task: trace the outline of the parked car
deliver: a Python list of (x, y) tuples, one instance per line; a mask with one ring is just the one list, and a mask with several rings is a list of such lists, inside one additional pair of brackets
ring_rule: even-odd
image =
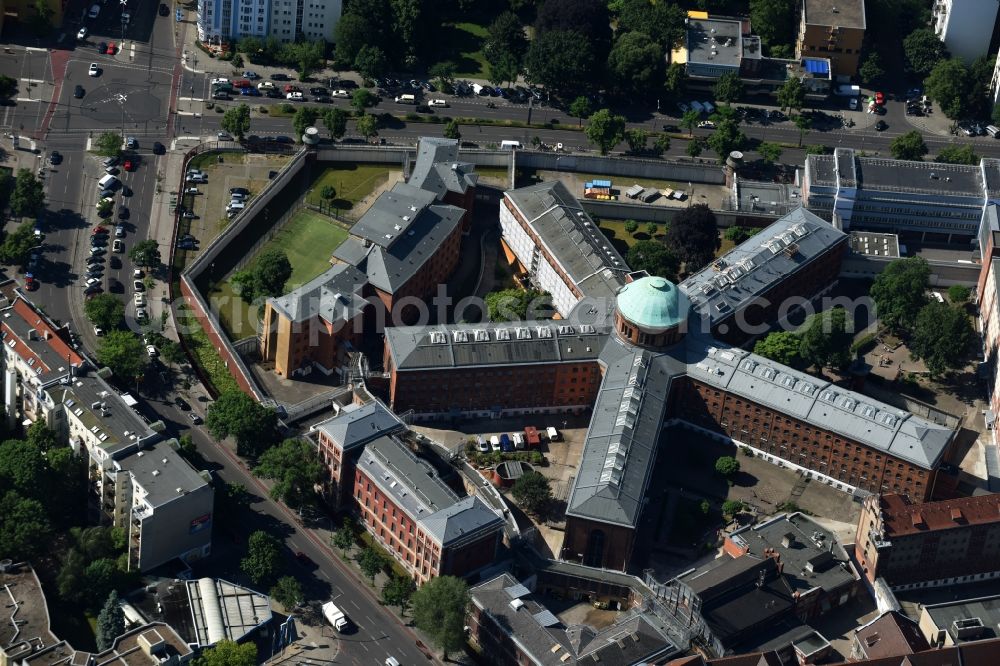
[(159, 5), (158, 12), (160, 16), (169, 16), (169, 8), (167, 4), (161, 3)]
[(126, 172), (130, 172), (134, 171), (136, 167), (137, 161), (131, 159), (127, 159), (123, 164), (123, 168)]
[(497, 435), (490, 436), (490, 445), (493, 452), (499, 452), (501, 449), (500, 440)]
[(273, 81), (288, 81), (292, 79), (286, 73), (278, 73), (272, 74), (269, 78)]
[(114, 56), (117, 52), (117, 47), (115, 42), (109, 42), (105, 54)]
[(880, 119), (880, 120), (876, 122), (874, 127), (876, 131), (882, 132), (889, 127), (886, 122)]
[(124, 243), (120, 238), (116, 238), (112, 245), (112, 251), (116, 253), (120, 253), (124, 252)]
[(480, 435), (476, 435), (476, 449), (481, 453), (489, 453), (490, 449), (489, 443)]
[(82, 40), (86, 38), (88, 34), (88, 30), (86, 26), (80, 28), (77, 34), (77, 39)]
[(242, 78), (253, 81), (261, 78), (259, 74), (251, 70), (242, 72)]
[(193, 424), (197, 425), (202, 423), (202, 420), (200, 416), (192, 411), (193, 412), (188, 412), (188, 417), (192, 422)]
[(99, 77), (100, 69), (96, 63), (90, 63), (88, 71), (88, 75), (92, 77)]
[(512, 442), (509, 435), (505, 433), (500, 435), (500, 439), (501, 451), (506, 452), (510, 452), (514, 451)]
[(126, 148), (130, 150), (134, 150), (138, 148), (139, 144), (137, 140), (134, 136), (130, 136), (126, 138)]
[(290, 101), (304, 101), (304, 95), (300, 92), (290, 92), (286, 94), (286, 99)]

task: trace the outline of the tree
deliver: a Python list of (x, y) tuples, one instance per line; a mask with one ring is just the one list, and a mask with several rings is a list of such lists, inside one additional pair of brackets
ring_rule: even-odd
[(48, 549), (52, 529), (44, 507), (39, 501), (22, 496), (14, 490), (7, 490), (0, 500), (0, 559), (9, 558), (19, 561), (30, 558)]
[(417, 589), (412, 598), (413, 616), (416, 626), (429, 635), (432, 641), (443, 650), (445, 659), (449, 651), (459, 650), (465, 644), (465, 616), (469, 601), (468, 586), (464, 580), (451, 576), (440, 576), (430, 580)]
[(938, 62), (924, 82), (926, 94), (932, 99), (938, 102), (947, 118), (954, 119), (960, 118), (965, 114), (969, 92), (969, 73), (964, 63), (958, 59), (951, 59)]
[(975, 153), (971, 145), (967, 144), (957, 145), (954, 144), (943, 147), (935, 158), (935, 162), (952, 164), (973, 165), (978, 165), (980, 161), (980, 156)]
[(257, 585), (271, 581), (279, 569), (281, 559), (280, 555), (281, 545), (278, 539), (264, 531), (259, 530), (251, 533), (248, 540), (246, 556), (241, 560), (241, 570)]
[(793, 121), (799, 133), (799, 137), (798, 146), (801, 148), (804, 135), (810, 131), (812, 126), (812, 118), (801, 114), (794, 116)]
[(843, 368), (851, 362), (851, 353), (850, 349), (853, 338), (853, 321), (848, 321), (846, 309), (838, 307), (825, 312), (815, 314), (808, 318), (802, 327), (800, 353), (804, 362), (819, 369), (826, 367)]
[(593, 75), (596, 59), (593, 46), (577, 31), (556, 30), (537, 34), (530, 44), (525, 63), (532, 81), (540, 84), (558, 95), (585, 90), (593, 86)]
[(84, 305), (85, 313), (89, 321), (94, 325), (107, 331), (118, 328), (124, 321), (124, 304), (119, 298), (107, 293), (102, 293), (86, 301)]
[(82, 604), (86, 596), (86, 581), (85, 577), (86, 563), (86, 557), (75, 548), (70, 548), (67, 552), (57, 576), (56, 582), (60, 598), (66, 603), (77, 604)]
[(727, 72), (718, 79), (714, 87), (714, 95), (717, 100), (730, 104), (738, 99), (743, 95), (744, 89), (742, 81), (736, 72)]
[[(638, 223), (634, 220), (629, 219), (625, 221), (623, 226), (626, 232), (632, 235), (638, 230)], [(629, 260), (630, 265), (633, 263)]]
[(519, 72), (528, 48), (528, 44), (523, 25), (517, 15), (509, 11), (505, 11), (498, 15), (487, 29), (487, 36), (483, 46), (483, 54), (491, 70), (492, 76), (501, 76), (506, 78), (498, 78), (496, 82), (509, 81), (516, 77)]
[(331, 537), (331, 543), (338, 548), (346, 553), (354, 546), (356, 536), (354, 524), (350, 517), (345, 517), (341, 528), (336, 529)]
[(46, 477), (48, 472), (45, 458), (43, 452), (27, 441), (11, 439), (0, 444), (0, 479), (4, 488), (14, 490), (24, 497), (44, 500), (45, 496)]
[(283, 295), (286, 282), (291, 277), (292, 267), (284, 251), (273, 247), (260, 253), (253, 264), (254, 282), (258, 293), (272, 297)]
[(918, 313), (927, 302), (926, 291), (929, 285), (930, 268), (925, 259), (917, 256), (893, 261), (875, 278), (869, 293), (876, 306), (877, 317), (885, 324), (896, 332), (913, 329)]
[(582, 95), (577, 97), (570, 103), (569, 110), (570, 116), (579, 118), (579, 126), (582, 126), (582, 119), (590, 116), (593, 112), (591, 103), (588, 97)]
[(359, 117), (356, 122), (356, 129), (367, 141), (378, 135), (379, 122), (376, 116), (370, 114), (366, 114)]
[(783, 152), (780, 144), (767, 142), (763, 142), (757, 147), (757, 151), (763, 161), (769, 165), (773, 164), (779, 160)]
[[(787, 44), (790, 38), (794, 33), (796, 13), (796, 4), (791, 0), (750, 0), (749, 6), (751, 21), (755, 31), (760, 37), (764, 47), (771, 48), (777, 45)], [(778, 57), (772, 52), (772, 57)]]
[(354, 68), (367, 80), (371, 80), (376, 78), (382, 76), (388, 67), (388, 61), (385, 54), (382, 49), (377, 46), (370, 44), (362, 46), (354, 61)]
[(277, 416), (274, 410), (261, 405), (248, 395), (238, 390), (230, 390), (223, 393), (209, 406), (206, 417), (206, 426), (213, 437), (221, 439), (231, 436), (236, 440), (238, 454), (244, 456), (255, 456), (260, 454), (273, 444), (276, 436)]
[(684, 93), (686, 81), (686, 70), (684, 64), (680, 63), (671, 63), (666, 70), (664, 86), (664, 90), (670, 97), (675, 99)]
[(552, 499), (552, 494), (548, 478), (536, 471), (531, 471), (521, 476), (513, 485), (511, 493), (514, 498), (526, 511), (538, 515), (543, 514)]
[(761, 228), (755, 227), (747, 227), (736, 225), (734, 225), (727, 228), (724, 233), (725, 238), (737, 245), (741, 244), (761, 231)]
[(161, 262), (161, 257), (159, 247), (156, 240), (151, 239), (137, 242), (129, 251), (129, 258), (136, 264), (147, 268), (158, 267)]
[(955, 304), (961, 304), (967, 302), (971, 296), (971, 292), (969, 288), (963, 285), (956, 284), (949, 287), (947, 293), (950, 301)]
[(105, 335), (101, 340), (97, 355), (100, 364), (111, 369), (112, 373), (123, 381), (131, 381), (140, 377), (144, 374), (149, 359), (141, 339), (134, 332), (126, 330), (114, 329), (107, 331)]
[(53, 449), (66, 447), (65, 441), (59, 439), (58, 435), (51, 429), (46, 424), (44, 420), (37, 420), (28, 427), (25, 436), (26, 441), (33, 447), (42, 452), (48, 452)]
[(28, 169), (23, 168), (18, 170), (15, 180), (14, 188), (9, 200), (9, 204), (14, 215), (20, 217), (35, 217), (44, 206), (44, 184)]
[(223, 115), (220, 126), (239, 141), (242, 141), (245, 136), (249, 133), (251, 116), (249, 104), (240, 104), (232, 108), (227, 109)]
[(890, 147), (891, 154), (895, 159), (902, 160), (920, 161), (924, 155), (928, 154), (928, 149), (920, 132), (916, 130), (912, 130), (897, 137), (891, 142)]
[(123, 139), (121, 134), (111, 131), (107, 131), (100, 134), (94, 143), (94, 145), (101, 156), (116, 157), (122, 152)]
[(551, 308), (551, 297), (545, 292), (534, 290), (523, 290), (514, 288), (487, 293), (485, 300), (490, 320), (494, 322), (515, 321), (521, 321), (535, 319), (540, 315)]
[(606, 155), (624, 139), (625, 125), (625, 117), (620, 115), (613, 115), (609, 109), (602, 109), (590, 116), (585, 133), (590, 141), (597, 145), (602, 155)]
[(689, 273), (699, 270), (710, 262), (721, 245), (714, 213), (704, 204), (697, 204), (682, 210), (673, 220), (667, 230), (665, 242), (676, 254), (679, 260), (685, 263), (685, 270)]
[(0, 246), (0, 263), (13, 266), (24, 266), (29, 262), (31, 251), (37, 246), (38, 242), (34, 234), (34, 222), (27, 220), (17, 226), (15, 230), (7, 234)]
[(714, 468), (717, 473), (729, 480), (740, 472), (741, 466), (739, 461), (735, 458), (731, 456), (720, 456), (715, 463)]
[(538, 7), (536, 20), (534, 26), (536, 36), (558, 31), (574, 31), (580, 34), (582, 39), (593, 45), (596, 63), (606, 60), (610, 49), (612, 36), (606, 0), (547, 0)]
[(393, 575), (385, 583), (382, 588), (382, 602), (386, 605), (399, 607), (401, 614), (405, 615), (414, 592), (416, 588), (413, 579), (406, 576)]
[(733, 518), (744, 511), (748, 507), (743, 501), (737, 500), (725, 500), (722, 505), (721, 510), (724, 515)]
[(787, 366), (800, 369), (804, 367), (801, 351), (801, 339), (797, 333), (789, 331), (776, 331), (770, 333), (764, 338), (757, 341), (753, 349), (754, 353)]
[(99, 651), (107, 650), (112, 646), (116, 638), (125, 632), (125, 617), (117, 591), (111, 590), (97, 619), (95, 633), (97, 647)]
[(324, 40), (306, 40), (287, 44), (285, 58), (286, 62), (293, 62), (300, 80), (305, 80), (315, 71), (321, 69), (323, 63), (326, 46)]
[(912, 31), (903, 41), (904, 53), (908, 67), (913, 73), (920, 75), (927, 75), (946, 55), (946, 49), (944, 44), (935, 33), (933, 29), (927, 28), (922, 28)]
[(664, 73), (663, 47), (644, 32), (628, 32), (617, 39), (608, 57), (608, 68), (617, 87), (641, 99), (656, 95), (656, 88), (663, 79)]
[(337, 189), (330, 185), (328, 185), (323, 187), (321, 191), (321, 198), (328, 202), (332, 202), (336, 198), (337, 194)]
[(788, 111), (801, 109), (805, 101), (805, 90), (799, 78), (792, 76), (787, 79), (777, 93), (777, 102), (782, 109)]
[(352, 93), (351, 105), (359, 115), (365, 113), (365, 110), (373, 106), (377, 103), (378, 99), (376, 95), (366, 88), (359, 88)]
[(113, 200), (106, 198), (102, 198), (97, 205), (97, 210), (100, 217), (106, 217), (110, 215), (113, 209), (114, 205)]
[(938, 376), (948, 369), (957, 369), (965, 366), (965, 355), (974, 336), (974, 331), (969, 317), (962, 306), (931, 301), (919, 311), (909, 344), (909, 348), (914, 357), (923, 360), (931, 376)]
[(306, 440), (290, 438), (264, 452), (260, 457), (258, 465), (254, 470), (255, 475), (275, 481), (270, 491), (270, 495), (273, 499), (285, 502), (291, 508), (298, 509), (307, 501), (310, 496), (315, 494), (314, 487), (321, 479), (323, 469), (313, 447)]
[(387, 563), (384, 555), (373, 546), (367, 546), (357, 555), (356, 560), (363, 574), (370, 579), (370, 583), (374, 584), (374, 577), (383, 570)]
[(307, 128), (315, 124), (320, 115), (320, 110), (314, 107), (301, 106), (296, 109), (292, 119), (292, 124), (296, 142), (302, 142), (302, 138)]
[(631, 128), (625, 130), (624, 134), (625, 140), (628, 145), (631, 152), (636, 154), (640, 154), (645, 151), (646, 145), (648, 141), (649, 133), (645, 129), (637, 128)]
[(123, 585), (123, 572), (117, 565), (116, 561), (108, 556), (90, 562), (85, 569), (86, 598), (85, 603), (88, 608), (97, 609), (104, 603), (110, 593)]
[(235, 294), (239, 295), (242, 301), (249, 304), (254, 302), (258, 294), (258, 289), (256, 281), (256, 275), (252, 266), (245, 269), (236, 271), (232, 274), (229, 280), (232, 289)]
[(703, 144), (702, 140), (695, 138), (688, 142), (688, 144), (685, 149), (685, 153), (692, 158), (696, 158), (700, 156), (703, 150)]
[(653, 239), (657, 233), (659, 228), (658, 224), (653, 222), (649, 222), (646, 226), (646, 231), (648, 235)]
[(651, 275), (664, 277), (670, 280), (675, 280), (679, 266), (679, 260), (666, 244), (655, 240), (640, 240), (631, 246), (627, 252), (626, 261), (633, 270), (645, 270)]
[(279, 602), (287, 611), (293, 608), (304, 600), (304, 594), (301, 586), (297, 579), (292, 576), (283, 576), (277, 580), (276, 584), (270, 589), (270, 596)]
[(734, 151), (740, 150), (746, 141), (746, 136), (739, 128), (738, 123), (734, 120), (730, 118), (724, 118), (716, 122), (716, 128), (708, 138), (707, 143), (719, 156), (720, 163), (723, 161)]
[(13, 97), (18, 91), (18, 83), (16, 79), (5, 75), (0, 75), (0, 99), (8, 100)]
[(324, 110), (322, 115), (323, 121), (332, 138), (339, 139), (343, 137), (346, 132), (348, 113), (342, 109), (338, 108), (329, 108)]
[(456, 68), (455, 62), (450, 61), (441, 61), (432, 66), (428, 72), (430, 76), (434, 78), (439, 88), (446, 91), (453, 91)]
[(671, 140), (670, 138), (665, 132), (657, 136), (654, 141), (654, 151), (658, 156), (670, 150)]
[(195, 666), (257, 666), (257, 645), (252, 641), (244, 643), (237, 643), (231, 640), (223, 639), (214, 644), (211, 648), (204, 650), (194, 663)]
[(443, 130), (444, 137), (456, 140), (461, 140), (461, 134), (458, 121), (454, 119), (447, 121)]
[(693, 136), (693, 130), (699, 122), (701, 117), (698, 111), (692, 109), (683, 113), (680, 122), (681, 126), (687, 129), (689, 136)]
[(875, 82), (882, 77), (885, 73), (881, 63), (881, 58), (878, 52), (872, 51), (866, 56), (859, 69), (859, 75), (863, 83), (869, 85)]
[(341, 67), (349, 67), (354, 64), (359, 53), (366, 44), (379, 43), (375, 28), (376, 24), (352, 11), (348, 11), (342, 15), (335, 28), (334, 39), (336, 46), (336, 57)]

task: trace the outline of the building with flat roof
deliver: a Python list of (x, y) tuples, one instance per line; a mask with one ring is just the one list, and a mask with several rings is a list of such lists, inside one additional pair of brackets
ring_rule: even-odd
[(468, 613), (469, 635), (494, 664), (501, 666), (561, 666), (565, 664), (599, 663), (621, 666), (644, 663), (657, 663), (681, 651), (671, 641), (659, 618), (640, 609), (631, 609), (620, 614), (611, 625), (598, 629), (585, 624), (567, 625), (541, 603), (530, 588), (507, 572), (470, 588), (471, 602)]
[(407, 321), (413, 322), (419, 313), (414, 303), (428, 301), (453, 273), (458, 261), (462, 235), (467, 229), (475, 198), (477, 178), (472, 164), (458, 161), (458, 141), (449, 139), (422, 137), (418, 145), (417, 156), (409, 180), (381, 194), (351, 229), (349, 237), (333, 251), (332, 267), (309, 282), (280, 297), (269, 298), (265, 305), (260, 346), (262, 358), (274, 362), (277, 375), (288, 377), (307, 374), (315, 370), (328, 374), (345, 364), (349, 353), (357, 348), (363, 332)]
[(892, 589), (905, 589), (953, 584), (1000, 577), (1000, 495), (993, 494), (922, 503), (904, 495), (885, 494), (870, 496), (863, 501), (855, 542), (855, 557), (869, 581), (882, 577)]
[(806, 159), (802, 189), (805, 205), (813, 212), (828, 220), (836, 220), (844, 230), (879, 231), (898, 234), (902, 243), (910, 240), (947, 243), (972, 242), (976, 239), (985, 212), (989, 205), (1000, 202), (1000, 160), (983, 158), (978, 165), (955, 165), (858, 156), (852, 148), (837, 148), (832, 155), (809, 155)]
[(889, 611), (859, 627), (853, 632), (852, 643), (851, 660), (875, 659), (903, 654), (909, 654), (926, 651), (930, 647), (921, 633), (916, 623), (897, 611)]
[(828, 0), (802, 0), (799, 27), (796, 43), (796, 57), (817, 57), (829, 59), (833, 76), (851, 78), (857, 75), (866, 27), (866, 12), (864, 0), (849, 0), (845, 2)]
[(1000, 638), (1000, 595), (968, 599), (961, 599), (935, 604), (927, 604), (920, 606), (919, 628), (929, 644), (936, 647), (960, 645), (972, 642)]

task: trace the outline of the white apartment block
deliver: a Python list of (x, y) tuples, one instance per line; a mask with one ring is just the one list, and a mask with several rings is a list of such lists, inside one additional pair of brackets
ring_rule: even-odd
[(275, 37), (284, 42), (290, 42), (299, 39), (332, 41), (334, 31), (342, 11), (342, 0), (198, 0), (198, 32), (200, 41), (211, 43), (247, 37)]
[(952, 56), (960, 58), (968, 64), (988, 53), (995, 26), (1000, 0), (935, 0), (933, 7), (933, 26), (935, 33), (944, 43)]

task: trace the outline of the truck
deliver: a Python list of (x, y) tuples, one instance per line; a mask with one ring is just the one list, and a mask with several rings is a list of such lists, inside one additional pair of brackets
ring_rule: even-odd
[(532, 449), (539, 449), (541, 444), (541, 439), (536, 427), (525, 427), (525, 439), (528, 447)]
[(859, 96), (861, 93), (860, 87), (856, 85), (842, 84), (844, 85), (838, 85), (835, 90), (835, 95), (848, 97)]
[(324, 615), (328, 622), (339, 632), (343, 633), (349, 626), (346, 614), (337, 607), (331, 600), (323, 604), (322, 609)]

